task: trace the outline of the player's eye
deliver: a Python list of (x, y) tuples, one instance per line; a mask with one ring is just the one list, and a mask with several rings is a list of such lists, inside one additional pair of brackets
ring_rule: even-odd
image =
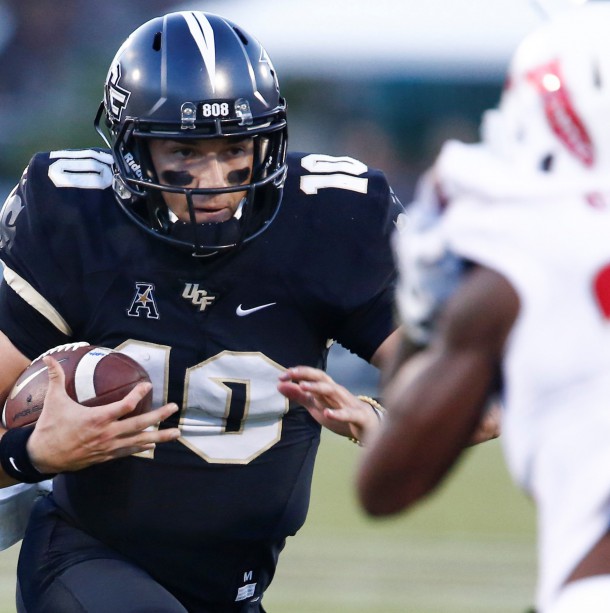
[(245, 152), (245, 148), (243, 147), (235, 146), (230, 148), (227, 152), (228, 155), (234, 157), (238, 157), (244, 154)]
[(227, 158), (237, 158), (245, 156), (250, 154), (252, 150), (252, 142), (250, 139), (247, 139), (230, 144), (226, 149), (224, 153)]
[(195, 152), (193, 148), (181, 146), (176, 148), (172, 150), (172, 155), (178, 158), (183, 159), (189, 159), (194, 156)]

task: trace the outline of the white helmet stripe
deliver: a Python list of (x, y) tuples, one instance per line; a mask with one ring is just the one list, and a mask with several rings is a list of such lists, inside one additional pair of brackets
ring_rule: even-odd
[(192, 36), (198, 47), (207, 70), (213, 91), (215, 91), (215, 74), (216, 70), (215, 55), (215, 42), (213, 28), (207, 19), (202, 13), (182, 12), (182, 15), (186, 21)]

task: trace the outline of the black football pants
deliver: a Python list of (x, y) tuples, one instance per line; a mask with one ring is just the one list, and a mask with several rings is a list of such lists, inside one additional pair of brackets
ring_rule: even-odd
[[(36, 502), (20, 552), (18, 567), (17, 613), (265, 613), (260, 602), (222, 606), (207, 606), (187, 607), (148, 574), (131, 561), (65, 521), (58, 513), (52, 499), (46, 498)], [(70, 551), (70, 556), (61, 555), (62, 551)]]

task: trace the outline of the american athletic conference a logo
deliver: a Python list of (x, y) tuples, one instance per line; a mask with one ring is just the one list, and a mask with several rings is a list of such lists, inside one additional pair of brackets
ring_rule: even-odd
[(135, 294), (127, 313), (131, 317), (145, 317), (151, 319), (159, 319), (159, 314), (154, 295), (154, 283), (137, 282)]

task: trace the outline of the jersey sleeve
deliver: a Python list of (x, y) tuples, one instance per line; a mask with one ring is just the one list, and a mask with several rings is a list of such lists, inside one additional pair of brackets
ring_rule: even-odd
[(50, 177), (51, 167), (49, 154), (36, 154), (26, 169), (19, 183), (6, 200), (0, 215), (0, 255), (3, 265), (3, 281), (0, 291), (0, 328), (20, 351), (30, 358), (36, 357), (50, 346), (69, 342), (71, 335), (70, 315), (65, 306), (68, 302), (65, 297), (74, 285), (75, 273), (78, 268), (77, 258), (69, 256), (77, 250), (59, 230), (56, 219), (61, 216), (63, 224), (70, 222), (69, 214), (59, 208), (60, 196)]
[(367, 201), (363, 203), (362, 217), (357, 227), (357, 234), (351, 238), (355, 245), (345, 287), (346, 295), (353, 298), (339, 325), (335, 339), (345, 347), (368, 361), (380, 345), (397, 326), (394, 310), (394, 297), (396, 278), (396, 272), (391, 244), (391, 238), (404, 213), (404, 208), (381, 172), (371, 171)]
[(0, 284), (0, 328), (20, 352), (30, 359), (34, 359), (42, 353), (46, 348), (65, 344), (70, 341), (70, 336), (66, 334), (58, 327), (51, 325), (50, 321), (12, 289), (4, 278)]

